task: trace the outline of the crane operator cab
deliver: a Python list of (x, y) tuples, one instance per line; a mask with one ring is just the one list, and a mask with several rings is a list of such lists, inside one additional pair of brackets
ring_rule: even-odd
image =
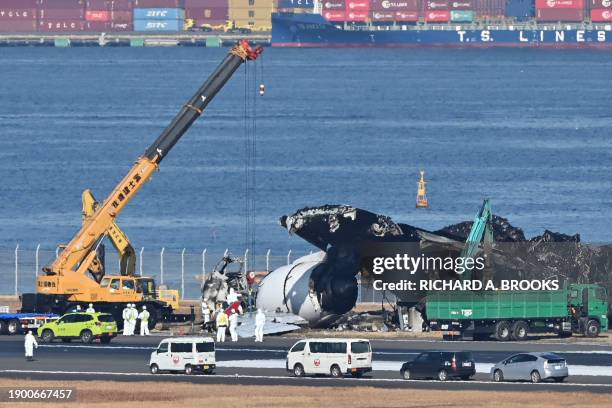
[(105, 276), (100, 283), (100, 287), (104, 290), (108, 292), (111, 297), (117, 297), (117, 301), (130, 301), (153, 300), (156, 296), (156, 288), (154, 280), (152, 278), (133, 276)]

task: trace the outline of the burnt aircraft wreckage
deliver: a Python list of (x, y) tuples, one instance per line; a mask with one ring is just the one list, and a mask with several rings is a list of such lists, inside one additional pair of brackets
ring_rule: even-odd
[[(257, 306), (267, 310), (298, 315), (307, 321), (311, 327), (330, 327), (341, 321), (355, 306), (358, 294), (358, 274), (362, 283), (371, 281), (373, 274), (361, 265), (364, 245), (383, 243), (413, 244), (418, 251), (429, 256), (460, 256), (472, 227), (472, 221), (447, 226), (437, 231), (430, 231), (406, 224), (396, 223), (389, 217), (346, 205), (325, 205), (320, 207), (304, 208), (289, 216), (281, 216), (280, 223), (291, 234), (295, 234), (317, 247), (321, 251), (297, 259), (292, 263), (272, 271), (261, 281), (257, 297)], [(543, 235), (527, 239), (521, 229), (513, 226), (504, 218), (493, 215), (490, 221), (494, 239), (489, 265), (492, 279), (496, 281), (503, 279), (541, 279), (554, 277), (579, 283), (600, 283), (607, 286), (608, 293), (612, 293), (612, 246), (583, 244), (578, 234), (571, 236), (545, 231)], [(393, 292), (398, 306), (419, 308), (426, 293), (408, 296), (403, 292)], [(443, 271), (433, 271), (437, 278), (450, 279)]]

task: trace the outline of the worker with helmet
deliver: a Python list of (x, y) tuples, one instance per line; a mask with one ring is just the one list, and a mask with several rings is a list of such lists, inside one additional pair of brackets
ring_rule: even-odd
[(133, 302), (131, 305), (129, 318), (130, 324), (130, 335), (134, 335), (135, 333), (137, 320), (138, 318), (138, 309), (137, 311), (136, 306)]
[(89, 305), (87, 309), (86, 310), (87, 313), (95, 313), (95, 310), (92, 303), (89, 303)]
[(27, 361), (32, 361), (34, 360), (33, 355), (33, 351), (34, 347), (38, 348), (38, 344), (35, 337), (32, 332), (31, 330), (26, 334), (24, 343), (25, 353), (25, 357)]
[(128, 317), (130, 304), (126, 304), (126, 305), (122, 311), (123, 327), (123, 335), (129, 335), (129, 329), (128, 324), (129, 326)]
[(147, 311), (146, 306), (142, 305), (142, 310), (139, 315), (138, 313), (138, 318), (140, 321), (140, 335), (143, 336), (147, 336), (149, 335), (149, 331), (148, 322), (150, 315), (151, 314)]
[(255, 319), (255, 342), (263, 342), (264, 331), (264, 327), (266, 319), (265, 313), (264, 313), (262, 308), (258, 308), (257, 313)]
[(228, 325), (228, 317), (224, 310), (222, 310), (221, 305), (218, 305), (217, 310), (216, 322), (217, 330), (217, 342), (225, 342), (226, 329)]

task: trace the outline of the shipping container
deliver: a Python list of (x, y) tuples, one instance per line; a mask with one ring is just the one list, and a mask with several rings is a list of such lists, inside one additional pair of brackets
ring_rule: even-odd
[(39, 9), (85, 9), (85, 0), (40, 0)]
[(425, 14), (425, 21), (430, 22), (448, 22), (450, 18), (450, 12), (447, 10), (439, 10), (437, 11), (427, 11)]
[(34, 9), (4, 8), (0, 4), (0, 21), (11, 20), (36, 20), (37, 16), (37, 11), (38, 10)]
[(472, 0), (457, 0), (453, 1), (449, 1), (449, 8), (452, 10), (473, 10), (474, 6)]
[(369, 16), (369, 12), (365, 11), (347, 11), (346, 14), (346, 21), (357, 22), (363, 22), (367, 21)]
[(470, 10), (452, 10), (450, 13), (450, 20), (453, 22), (472, 22), (474, 19), (474, 12)]
[(497, 19), (505, 17), (506, 0), (473, 0), (475, 14), (480, 17)]
[(314, 5), (314, 0), (278, 0), (277, 7), (279, 9), (312, 9)]
[(0, 23), (0, 32), (6, 33), (29, 32), (37, 32), (37, 22), (36, 18), (31, 20), (2, 20)]
[(133, 6), (133, 2), (130, 0), (88, 0), (86, 3), (86, 9), (91, 10), (96, 10), (119, 11), (127, 11), (132, 10)]
[(340, 10), (344, 11), (346, 7), (345, 8), (345, 4), (344, 0), (329, 0), (327, 1), (323, 1), (322, 4), (322, 9), (325, 10)]
[(154, 20), (185, 20), (185, 12), (183, 9), (173, 8), (133, 8), (133, 19)]
[(612, 8), (612, 0), (590, 0), (591, 9), (603, 9)]
[(216, 7), (218, 8), (193, 8), (185, 10), (185, 15), (186, 19), (192, 19), (198, 22), (202, 21), (205, 22), (209, 20), (222, 21), (228, 20), (228, 14), (229, 12), (227, 7), (223, 8)]
[(95, 22), (105, 22), (110, 20), (111, 18), (111, 12), (109, 11), (103, 10), (101, 11), (87, 10), (85, 14), (85, 17), (86, 21)]
[(132, 11), (127, 11), (120, 10), (116, 11), (111, 11), (111, 20), (116, 23), (129, 23), (131, 24), (133, 19), (133, 15)]
[(595, 9), (591, 10), (591, 20), (594, 22), (611, 22), (612, 20), (612, 10), (610, 9)]
[(524, 19), (528, 17), (533, 17), (535, 14), (535, 9), (533, 0), (508, 0), (506, 4), (506, 10), (505, 14), (509, 17), (514, 17), (520, 20)]
[(38, 31), (45, 32), (79, 32), (84, 30), (86, 21), (82, 20), (75, 20), (52, 19), (48, 20), (39, 20), (38, 27)]
[(406, 10), (408, 11), (396, 11), (395, 14), (395, 20), (399, 22), (414, 22), (418, 21), (419, 16), (419, 12), (417, 11), (412, 11)]
[(333, 10), (331, 11), (323, 11), (323, 17), (327, 19), (329, 21), (337, 22), (338, 21), (345, 21), (346, 19), (346, 14), (344, 10), (338, 11)]
[(449, 8), (449, 3), (448, 1), (436, 0), (427, 0), (425, 3), (425, 10), (435, 11), (438, 10), (448, 10)]
[(133, 0), (132, 2), (134, 8), (183, 8), (185, 3), (181, 0)]
[[(184, 0), (184, 9), (191, 8), (205, 8), (224, 7), (228, 7), (228, 0)], [(312, 0), (307, 0), (312, 3)], [(301, 1), (307, 1), (305, 0), (298, 0)], [(295, 0), (293, 1), (299, 1)]]
[(538, 21), (547, 22), (579, 22), (583, 21), (584, 17), (584, 13), (582, 9), (576, 9), (571, 8), (567, 9), (540, 9), (536, 10), (536, 17)]
[(365, 12), (366, 14), (369, 12), (370, 6), (369, 0), (347, 0), (346, 3), (346, 9), (347, 13), (354, 12)]
[(390, 22), (395, 21), (395, 12), (391, 11), (385, 11), (373, 10), (375, 11), (371, 11), (370, 16), (372, 22)]
[(0, 0), (0, 9), (34, 9), (38, 8), (38, 0)]
[(184, 20), (156, 20), (134, 19), (134, 32), (175, 32), (182, 31), (184, 26)]
[(419, 3), (418, 0), (370, 0), (370, 10), (387, 11), (406, 11), (404, 10), (414, 11), (418, 10)]
[(85, 15), (85, 8), (66, 8), (68, 9), (52, 8), (48, 9), (38, 9), (38, 18), (48, 20), (80, 20), (84, 19)]
[(133, 31), (133, 25), (130, 23), (117, 23), (110, 21), (105, 22), (99, 21), (88, 21), (85, 26), (85, 31), (92, 32), (105, 32), (109, 31), (112, 32), (123, 31), (121, 32), (129, 31)]
[(536, 3), (536, 9), (584, 9), (584, 0), (536, 0), (535, 5)]

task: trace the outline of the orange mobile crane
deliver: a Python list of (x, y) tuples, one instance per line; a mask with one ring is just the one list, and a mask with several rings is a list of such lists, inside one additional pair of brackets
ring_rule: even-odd
[(168, 302), (158, 298), (154, 278), (132, 275), (123, 271), (121, 275), (106, 276), (98, 255), (99, 246), (107, 234), (112, 233), (116, 218), (145, 183), (150, 180), (162, 160), (190, 127), (242, 63), (256, 59), (262, 51), (261, 47), (252, 49), (244, 39), (234, 46), (222, 62), (174, 118), (164, 131), (136, 162), (132, 168), (102, 203), (95, 205), (95, 211), (91, 214), (85, 213), (82, 228), (63, 249), (55, 261), (50, 265), (43, 268), (44, 274), (37, 276), (36, 293), (22, 295), (22, 312), (64, 313), (78, 305), (84, 306), (92, 302), (95, 310), (112, 313), (120, 323), (121, 313), (127, 303), (135, 303), (139, 306), (146, 305), (151, 315), (149, 324), (152, 328), (158, 321), (187, 320), (175, 314)]

